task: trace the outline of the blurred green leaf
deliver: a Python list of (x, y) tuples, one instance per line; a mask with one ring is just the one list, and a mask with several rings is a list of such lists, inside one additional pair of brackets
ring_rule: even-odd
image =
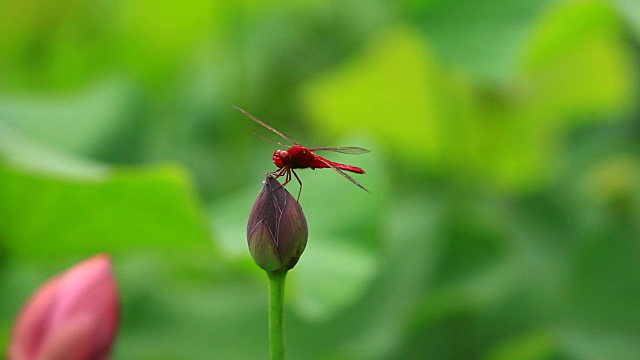
[(571, 125), (577, 121), (594, 120), (593, 113), (623, 113), (628, 110), (633, 100), (637, 80), (626, 75), (630, 72), (632, 67), (631, 54), (624, 44), (620, 19), (616, 15), (612, 8), (601, 2), (561, 3), (551, 9), (534, 32), (528, 54), (524, 62), (523, 94), (527, 100), (523, 110), (539, 117), (541, 121), (550, 121), (561, 126), (560, 119)]
[[(523, 59), (523, 73), (514, 73), (509, 85), (493, 88), (475, 87), (470, 78), (457, 73), (437, 61), (437, 57), (412, 29), (391, 29), (368, 49), (332, 72), (318, 78), (305, 89), (304, 98), (317, 131), (325, 134), (346, 133), (366, 130), (380, 137), (394, 152), (393, 161), (402, 167), (430, 168), (455, 176), (460, 182), (467, 178), (483, 182), (500, 189), (530, 189), (549, 179), (559, 148), (558, 130), (575, 124), (587, 114), (629, 112), (637, 80), (625, 75), (631, 71), (630, 54), (623, 45), (617, 20), (606, 6), (596, 3), (569, 3), (551, 9), (531, 31), (534, 40)], [(570, 30), (579, 25), (582, 31)]]
[(46, 175), (88, 180), (95, 180), (104, 178), (108, 171), (108, 166), (87, 159), (82, 157), (73, 155), (52, 149), (52, 147), (43, 145), (26, 137), (7, 127), (0, 125), (0, 156), (7, 161), (7, 166), (12, 165)]
[(203, 0), (197, 0), (180, 3), (163, 0), (159, 1), (143, 0), (116, 6), (113, 12), (115, 33), (118, 37), (116, 58), (119, 65), (152, 89), (162, 91), (164, 83), (173, 83), (182, 77), (178, 74), (184, 69), (184, 64), (200, 53), (210, 41), (219, 44), (228, 40), (219, 38), (223, 34), (228, 36), (239, 29), (232, 20), (239, 20), (238, 15), (242, 13), (240, 8), (225, 2), (214, 2)]
[(448, 1), (430, 1), (415, 15), (418, 25), (439, 57), (456, 67), (460, 67), (466, 72), (485, 80), (507, 83), (517, 72), (527, 38), (538, 20), (552, 0), (507, 1), (501, 0), (468, 1), (462, 0)]
[(445, 106), (454, 89), (454, 85), (445, 82), (447, 74), (435, 60), (418, 35), (409, 29), (398, 28), (383, 34), (363, 52), (333, 71), (309, 83), (303, 92), (305, 104), (308, 109), (308, 118), (312, 120), (315, 131), (320, 134), (343, 135), (365, 131), (378, 137), (384, 145), (403, 155), (393, 159), (403, 164), (415, 164), (419, 166), (436, 160), (444, 140), (437, 119), (449, 118), (451, 110)]
[(5, 95), (0, 97), (0, 126), (5, 126), (26, 137), (31, 141), (38, 142), (65, 152), (88, 156), (94, 156), (103, 145), (122, 128), (130, 122), (135, 103), (132, 98), (134, 94), (132, 89), (122, 81), (113, 80), (97, 84), (95, 87), (80, 91), (73, 95), (25, 96), (13, 96)]
[(553, 335), (546, 331), (532, 331), (532, 332), (520, 335), (507, 340), (496, 349), (492, 355), (487, 358), (490, 360), (542, 360), (558, 357), (557, 345)]
[(0, 236), (7, 251), (17, 257), (42, 259), (57, 255), (90, 254), (101, 251), (117, 251), (139, 249), (149, 246), (168, 250), (172, 248), (191, 248), (208, 242), (208, 233), (202, 213), (188, 178), (179, 166), (167, 165), (139, 169), (125, 168), (110, 168), (100, 178), (88, 179), (49, 176), (20, 168), (13, 164), (2, 162), (0, 166), (0, 212), (4, 224), (0, 230)]
[(608, 2), (617, 7), (619, 16), (623, 17), (628, 21), (629, 25), (636, 37), (638, 42), (640, 39), (640, 3), (635, 0), (609, 0)]
[(613, 330), (602, 331), (591, 328), (567, 328), (561, 336), (563, 340), (563, 351), (569, 358), (592, 359), (599, 359), (604, 358), (609, 359), (630, 360), (637, 359), (640, 355), (640, 347), (638, 344), (640, 337), (636, 335), (632, 336), (625, 332)]

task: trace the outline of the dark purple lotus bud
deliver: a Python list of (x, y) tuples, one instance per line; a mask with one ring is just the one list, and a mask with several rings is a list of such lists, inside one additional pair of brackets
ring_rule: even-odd
[(266, 181), (253, 206), (249, 219), (247, 229), (247, 237), (250, 252), (256, 264), (266, 271), (271, 272), (285, 271), (293, 268), (298, 261), (306, 246), (308, 235), (307, 222), (301, 207), (297, 201), (272, 175), (267, 174)]

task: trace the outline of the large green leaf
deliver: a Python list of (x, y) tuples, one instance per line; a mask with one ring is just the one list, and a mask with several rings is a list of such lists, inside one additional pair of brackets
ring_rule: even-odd
[(173, 248), (190, 248), (208, 241), (208, 233), (198, 200), (188, 177), (181, 167), (169, 164), (143, 168), (95, 166), (88, 167), (81, 162), (75, 162), (52, 150), (47, 151), (32, 144), (22, 143), (14, 137), (5, 136), (1, 140), (7, 159), (0, 161), (0, 216), (3, 220), (0, 229), (0, 237), (6, 250), (18, 257), (47, 258), (54, 256), (76, 254), (89, 254), (100, 251), (115, 251), (127, 249), (162, 248), (166, 250)]

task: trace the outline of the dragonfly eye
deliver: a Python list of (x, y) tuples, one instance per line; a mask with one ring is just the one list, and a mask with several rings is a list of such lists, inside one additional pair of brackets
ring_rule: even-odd
[(282, 168), (287, 163), (288, 163), (290, 156), (288, 152), (286, 151), (280, 150), (276, 150), (273, 156), (273, 160), (275, 164), (278, 168)]

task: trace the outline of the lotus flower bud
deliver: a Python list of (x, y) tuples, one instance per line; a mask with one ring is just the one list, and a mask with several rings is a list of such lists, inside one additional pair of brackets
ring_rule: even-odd
[(106, 255), (97, 255), (73, 267), (64, 273), (53, 278), (39, 288), (31, 297), (19, 316), (14, 327), (8, 355), (9, 360), (32, 360), (69, 359), (73, 360), (108, 359), (118, 325), (119, 307), (118, 295), (110, 258)]
[(256, 264), (267, 272), (274, 272), (287, 271), (295, 266), (304, 250), (307, 242), (308, 234), (307, 222), (301, 207), (297, 201), (272, 175), (268, 174), (266, 180), (253, 206), (249, 219), (247, 229), (247, 235), (249, 250)]

